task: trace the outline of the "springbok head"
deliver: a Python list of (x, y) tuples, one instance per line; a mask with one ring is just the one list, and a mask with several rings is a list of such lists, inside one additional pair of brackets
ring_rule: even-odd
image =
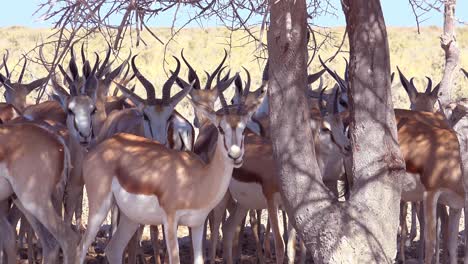
[(80, 144), (84, 146), (88, 146), (94, 136), (94, 126), (93, 124), (96, 112), (96, 102), (98, 86), (98, 81), (96, 75), (99, 63), (99, 59), (98, 55), (92, 69), (88, 60), (85, 61), (82, 69), (84, 75), (80, 78), (74, 52), (73, 47), (71, 49), (71, 58), (69, 63), (70, 77), (60, 64), (59, 68), (64, 76), (69, 88), (70, 94), (54, 79), (52, 81), (56, 95), (52, 97), (59, 102), (64, 110), (67, 114), (67, 126), (72, 137)]
[(319, 55), (319, 60), (321, 64), (325, 69), (332, 77), (336, 82), (340, 90), (339, 95), (340, 95), (338, 99), (338, 108), (339, 112), (342, 112), (347, 110), (349, 105), (348, 90), (349, 73), (348, 70), (348, 62), (345, 58), (345, 66), (344, 79), (341, 78), (336, 71), (331, 70), (322, 60), (320, 56)]
[(192, 85), (184, 83), (182, 91), (171, 97), (171, 88), (176, 80), (180, 70), (180, 62), (175, 56), (174, 58), (177, 63), (176, 69), (162, 87), (162, 99), (156, 98), (154, 86), (144, 77), (138, 69), (135, 63), (136, 55), (132, 59), (132, 67), (137, 79), (141, 82), (147, 93), (147, 97), (146, 101), (119, 83), (116, 83), (124, 95), (134, 103), (141, 113), (146, 137), (156, 140), (162, 144), (167, 145), (168, 143), (168, 137), (167, 133), (168, 129), (168, 124), (176, 106), (190, 91), (192, 89)]
[[(182, 49), (181, 56), (184, 62), (187, 66), (189, 70), (188, 75), (188, 80), (190, 83), (194, 82), (193, 88), (190, 92), (191, 97), (194, 102), (204, 105), (210, 109), (214, 109), (216, 101), (218, 97), (218, 91), (220, 85), (224, 86), (221, 92), (222, 92), (233, 82), (237, 75), (229, 79), (230, 71), (221, 80), (219, 76), (222, 71), (224, 63), (227, 57), (227, 52), (228, 51), (224, 50), (224, 56), (221, 62), (217, 67), (211, 74), (205, 71), (207, 78), (204, 88), (202, 89), (200, 84), (200, 80), (196, 72), (184, 56)], [(201, 117), (197, 115), (197, 110), (195, 113), (194, 126), (198, 128), (204, 123), (205, 119), (200, 120)], [(180, 78), (177, 78), (177, 83), (181, 88), (185, 86), (186, 82)], [(218, 76), (217, 80), (218, 82), (213, 86), (214, 77)]]
[(314, 127), (314, 124), (312, 124), (312, 129), (319, 132), (315, 135), (318, 135), (321, 142), (325, 142), (329, 139), (339, 148), (340, 152), (344, 155), (348, 155), (351, 150), (351, 145), (350, 141), (345, 132), (344, 117), (350, 112), (346, 111), (340, 112), (339, 108), (341, 95), (341, 89), (337, 86), (335, 86), (331, 95), (331, 100), (328, 101), (332, 107), (332, 112), (325, 108), (323, 95), (326, 88), (323, 88), (320, 94), (320, 108), (321, 120), (320, 127)]
[(6, 60), (7, 60), (7, 56), (4, 56), (3, 59), (3, 64), (2, 64), (5, 69), (6, 75), (0, 74), (0, 83), (5, 87), (5, 91), (4, 96), (6, 102), (15, 106), (18, 110), (22, 111), (26, 108), (27, 104), (27, 97), (33, 90), (46, 84), (48, 80), (47, 77), (39, 79), (27, 84), (23, 84), (23, 78), (25, 71), (27, 63), (27, 59), (28, 58), (24, 57), (24, 62), (23, 67), (16, 83), (11, 81), (11, 73), (9, 72)]
[(261, 103), (260, 101), (266, 93), (265, 94), (266, 90), (261, 87), (254, 91), (250, 91), (251, 83), (251, 77), (249, 71), (243, 67), (246, 74), (246, 80), (245, 84), (244, 84), (240, 75), (235, 81), (235, 94), (231, 100), (231, 104), (239, 104), (243, 101), (247, 105), (251, 105)]
[[(131, 57), (131, 52), (128, 58), (123, 61), (119, 66), (112, 70), (112, 66), (113, 62), (109, 62), (111, 51), (111, 47), (109, 46), (107, 51), (106, 56), (103, 62), (99, 67), (96, 73), (97, 78), (99, 83), (99, 89), (97, 94), (99, 99), (104, 102), (105, 102), (108, 95), (110, 87), (113, 82), (124, 70), (126, 68), (125, 76), (121, 79), (119, 83), (126, 87), (129, 81), (133, 79), (136, 76), (134, 75), (127, 80), (127, 77), (130, 67), (128, 67), (128, 62)], [(82, 54), (83, 59), (84, 61), (84, 54)]]
[(409, 97), (410, 101), (410, 109), (413, 110), (420, 111), (435, 112), (434, 106), (437, 101), (438, 97), (438, 93), (440, 85), (440, 83), (432, 89), (432, 82), (431, 78), (427, 77), (428, 83), (425, 92), (422, 93), (417, 90), (414, 84), (414, 77), (410, 79), (410, 81), (406, 78), (399, 68), (397, 66), (398, 73), (399, 71), (400, 80), (403, 86)]
[(225, 98), (220, 89), (218, 89), (218, 93), (222, 108), (216, 112), (212, 109), (202, 104), (192, 101), (194, 107), (198, 113), (208, 119), (211, 123), (217, 127), (219, 139), (217, 140), (222, 140), (224, 148), (223, 151), (232, 163), (235, 168), (238, 168), (242, 166), (244, 153), (244, 144), (243, 144), (246, 126), (259, 104), (258, 103), (251, 106), (246, 105), (242, 100), (239, 104), (228, 106)]

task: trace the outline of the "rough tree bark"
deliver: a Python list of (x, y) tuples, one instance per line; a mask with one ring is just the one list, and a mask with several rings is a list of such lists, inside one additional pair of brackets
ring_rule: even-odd
[(445, 53), (445, 65), (443, 77), (440, 86), (438, 96), (442, 106), (448, 105), (451, 101), (451, 90), (453, 82), (454, 75), (457, 71), (459, 62), (459, 51), (455, 35), (455, 23), (454, 25), (456, 0), (445, 0), (444, 17), (444, 22), (443, 33), (441, 36), (441, 46)]
[(305, 0), (271, 1), (270, 26), (268, 34), (268, 48), (270, 64), (269, 94), (270, 98), (270, 117), (274, 153), (281, 183), (281, 192), (287, 212), (296, 228), (313, 254), (315, 263), (392, 263), (396, 253), (396, 241), (399, 216), (399, 205), (401, 188), (400, 179), (405, 167), (396, 138), (397, 134), (390, 88), (390, 64), (386, 29), (379, 0), (348, 0), (343, 2), (348, 26), (350, 46), (350, 74), (352, 129), (354, 185), (350, 200), (344, 203), (337, 202), (322, 182), (315, 157), (310, 128), (307, 121), (307, 103), (305, 95), (307, 63), (306, 58), (306, 36), (307, 28)]

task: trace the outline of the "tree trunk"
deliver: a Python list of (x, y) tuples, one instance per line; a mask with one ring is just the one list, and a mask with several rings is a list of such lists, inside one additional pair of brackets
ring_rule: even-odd
[(405, 171), (405, 167), (396, 138), (397, 133), (390, 90), (390, 68), (387, 36), (381, 8), (378, 0), (363, 0), (345, 1), (350, 45), (350, 91), (352, 123), (351, 128), (352, 133), (354, 186), (350, 200), (344, 203), (338, 203), (322, 182), (315, 155), (311, 129), (308, 124), (307, 103), (305, 95), (307, 66), (306, 55), (307, 14), (305, 0), (271, 1), (270, 28), (268, 34), (268, 46), (270, 66), (269, 71), (270, 120), (274, 154), (279, 173), (282, 195), (288, 215), (313, 255), (315, 263), (392, 263), (396, 255), (396, 237), (399, 220), (400, 178)]
[(451, 90), (453, 83), (453, 77), (458, 67), (459, 61), (459, 51), (455, 35), (455, 23), (454, 25), (455, 12), (456, 0), (445, 0), (444, 17), (444, 24), (443, 33), (441, 37), (441, 46), (445, 53), (445, 65), (443, 77), (441, 81), (438, 96), (442, 106), (445, 106), (451, 102)]

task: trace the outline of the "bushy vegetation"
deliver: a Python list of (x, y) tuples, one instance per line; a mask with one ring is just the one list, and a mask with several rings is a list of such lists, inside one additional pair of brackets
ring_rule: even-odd
[[(167, 78), (167, 73), (176, 66), (172, 55), (180, 57), (180, 51), (184, 48), (184, 54), (197, 71), (203, 82), (205, 78), (204, 70), (211, 71), (217, 66), (222, 58), (224, 47), (230, 52), (227, 62), (232, 71), (241, 72), (241, 77), (246, 78), (241, 66), (245, 67), (250, 71), (252, 78), (252, 88), (257, 87), (260, 83), (264, 60), (255, 58), (263, 54), (257, 50), (257, 45), (245, 33), (239, 32), (232, 33), (222, 28), (210, 28), (206, 29), (182, 29), (166, 48), (148, 34), (144, 33), (147, 46), (140, 43), (140, 47), (135, 48), (134, 39), (128, 38), (124, 43), (120, 58), (126, 58), (131, 49), (133, 54), (138, 54), (137, 64), (142, 73), (155, 84), (155, 87), (160, 88)], [(441, 79), (444, 65), (444, 53), (440, 47), (439, 38), (442, 30), (437, 27), (424, 27), (418, 35), (415, 28), (400, 28), (392, 27), (388, 29), (392, 68), (395, 73), (397, 64), (407, 77), (416, 77), (415, 82), (419, 90), (425, 89), (426, 83), (425, 75), (431, 77), (436, 85)], [(24, 53), (28, 52), (39, 43), (47, 41), (51, 31), (47, 29), (40, 30), (17, 27), (0, 28), (0, 53), (6, 49), (10, 50), (9, 68), (15, 71), (14, 76), (18, 74), (23, 62), (19, 60)], [(344, 28), (335, 28), (329, 33), (332, 37), (321, 49), (318, 53), (323, 59), (328, 58), (336, 52), (336, 48), (341, 42)], [(458, 29), (457, 33), (458, 43), (461, 53), (461, 66), (468, 69), (468, 27)], [(396, 107), (407, 108), (410, 103), (396, 73), (392, 90)], [(93, 51), (99, 52), (103, 56), (108, 46), (101, 37), (91, 37), (87, 48), (89, 57), (94, 60)], [(461, 73), (457, 73), (456, 83), (455, 96), (468, 96), (468, 81)], [(25, 80), (28, 81), (45, 75), (45, 69), (39, 64), (29, 63)], [(345, 65), (343, 57), (347, 57), (348, 46), (344, 44), (343, 51), (329, 65), (339, 73), (343, 73)], [(170, 29), (161, 28), (154, 30), (160, 39), (167, 41), (171, 36)], [(309, 72), (316, 72), (321, 68), (317, 58), (310, 65)], [(45, 49), (46, 58), (51, 58), (53, 50), (49, 47)], [(317, 43), (322, 42), (324, 34), (316, 34)], [(136, 93), (143, 94), (143, 88), (138, 84)], [(186, 77), (187, 70), (183, 63), (182, 76)], [(331, 87), (331, 79), (326, 75), (326, 84)], [(185, 102), (180, 107), (186, 109), (189, 105)], [(166, 61), (163, 68), (163, 60), (166, 53)]]

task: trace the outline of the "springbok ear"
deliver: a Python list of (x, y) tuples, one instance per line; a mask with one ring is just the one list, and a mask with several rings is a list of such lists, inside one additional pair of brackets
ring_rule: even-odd
[[(143, 99), (134, 93), (134, 90), (133, 91), (128, 89), (119, 83), (115, 82), (114, 82), (117, 86), (117, 87), (123, 94), (123, 95), (131, 101), (139, 108), (143, 105), (144, 107), (145, 102)], [(133, 89), (136, 87), (131, 88)]]
[(316, 73), (314, 73), (310, 75), (309, 74), (307, 80), (308, 84), (312, 84), (313, 83), (321, 77), (326, 70), (324, 69), (322, 69), (322, 70)]
[(440, 83), (441, 85), (440, 81), (434, 88), (431, 92), (431, 94), (430, 92), (431, 96), (438, 98), (439, 88), (440, 90)]
[(175, 108), (178, 103), (186, 96), (189, 94), (192, 89), (194, 84), (195, 84), (195, 79), (192, 83), (185, 86), (184, 87), (182, 91), (180, 91), (175, 95), (171, 98), (169, 100), (170, 105), (174, 108)]
[(413, 84), (407, 80), (407, 79), (400, 70), (398, 66), (397, 65), (397, 69), (399, 73), (400, 80), (409, 97), (411, 102), (412, 102), (416, 99), (417, 93), (417, 91)]
[(60, 104), (66, 113), (67, 112), (67, 108), (68, 102), (70, 96), (63, 87), (59, 85), (56, 81), (52, 80), (52, 85), (54, 92), (51, 96), (53, 99), (60, 103)]
[(33, 90), (46, 84), (48, 84), (47, 83), (49, 79), (46, 77), (39, 79), (23, 86), (27, 90), (28, 94), (33, 91)]
[(10, 81), (7, 77), (0, 73), (0, 83), (4, 85), (5, 85), (6, 88), (13, 89), (13, 88)]
[(210, 122), (216, 126), (218, 125), (218, 117), (215, 112), (211, 109), (190, 99), (189, 100), (193, 106), (197, 114), (197, 115), (201, 115), (205, 117), (210, 120)]

